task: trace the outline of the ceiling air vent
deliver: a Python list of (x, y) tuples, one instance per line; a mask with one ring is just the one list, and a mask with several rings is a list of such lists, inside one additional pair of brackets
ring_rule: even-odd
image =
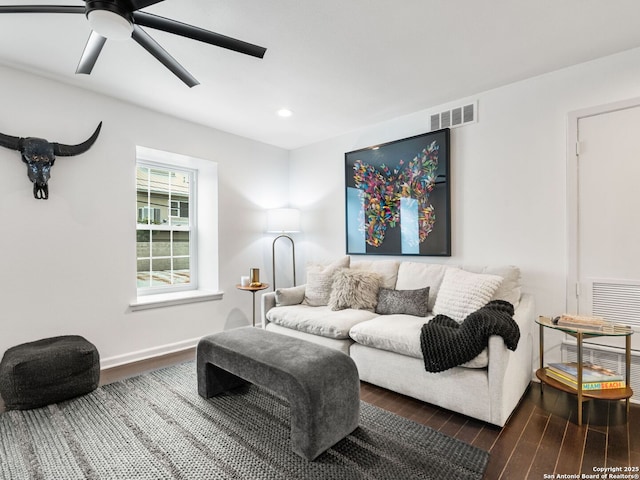
[(432, 131), (444, 128), (453, 128), (477, 122), (477, 101), (466, 105), (456, 107), (434, 114), (430, 115), (430, 130)]

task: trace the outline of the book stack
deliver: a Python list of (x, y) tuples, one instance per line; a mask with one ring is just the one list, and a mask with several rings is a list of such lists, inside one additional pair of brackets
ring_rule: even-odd
[(600, 317), (585, 316), (577, 315), (564, 314), (552, 320), (554, 324), (561, 327), (566, 327), (574, 329), (583, 329), (587, 330), (600, 331), (604, 333), (625, 333), (630, 331), (630, 327), (626, 325), (617, 324), (606, 320)]
[[(625, 388), (626, 384), (622, 375), (612, 370), (596, 365), (589, 363), (583, 363), (582, 376), (582, 390), (599, 390)], [(570, 387), (577, 389), (578, 385), (577, 377), (578, 373), (578, 366), (577, 362), (565, 362), (563, 363), (550, 363), (545, 370), (546, 375)]]
[(608, 322), (602, 318), (598, 317), (594, 317), (564, 314), (559, 317), (556, 324), (559, 326), (565, 326), (575, 328), (583, 328), (596, 330), (600, 330), (604, 326), (608, 324)]

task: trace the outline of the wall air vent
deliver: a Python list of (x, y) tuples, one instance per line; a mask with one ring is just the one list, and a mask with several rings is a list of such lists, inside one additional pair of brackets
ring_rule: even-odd
[(626, 324), (636, 328), (640, 328), (640, 280), (628, 280), (620, 281), (604, 279), (593, 279), (592, 288), (592, 315), (599, 316), (614, 322)]
[(456, 107), (437, 113), (430, 115), (430, 132), (444, 128), (456, 128), (471, 123), (477, 123), (477, 101)]

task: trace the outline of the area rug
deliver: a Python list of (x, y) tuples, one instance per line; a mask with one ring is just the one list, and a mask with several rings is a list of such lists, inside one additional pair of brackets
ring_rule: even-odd
[(488, 460), (488, 453), (426, 427), (362, 402), (360, 427), (311, 463), (292, 453), (290, 442), (289, 406), (286, 401), (261, 388), (250, 385), (210, 399), (203, 399), (197, 394), (195, 364), (189, 362), (102, 387), (85, 396), (36, 410), (6, 412), (0, 415), (0, 480), (62, 480), (83, 479), (125, 480), (198, 479), (281, 480), (316, 479), (383, 479), (396, 480), (419, 479), (481, 479)]

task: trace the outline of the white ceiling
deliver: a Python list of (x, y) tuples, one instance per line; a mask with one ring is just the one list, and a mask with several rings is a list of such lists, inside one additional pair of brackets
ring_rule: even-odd
[[(143, 10), (267, 47), (264, 60), (150, 29), (145, 30), (202, 83), (191, 90), (134, 41), (107, 42), (90, 77), (74, 73), (90, 31), (84, 15), (56, 14), (0, 14), (0, 63), (23, 69), (176, 116), (284, 148), (293, 149), (375, 123), (468, 96), (532, 76), (640, 46), (640, 1), (634, 0), (167, 0)], [(81, 0), (0, 0), (0, 5), (37, 4), (84, 5)], [(295, 113), (285, 120), (274, 113), (283, 106)]]

